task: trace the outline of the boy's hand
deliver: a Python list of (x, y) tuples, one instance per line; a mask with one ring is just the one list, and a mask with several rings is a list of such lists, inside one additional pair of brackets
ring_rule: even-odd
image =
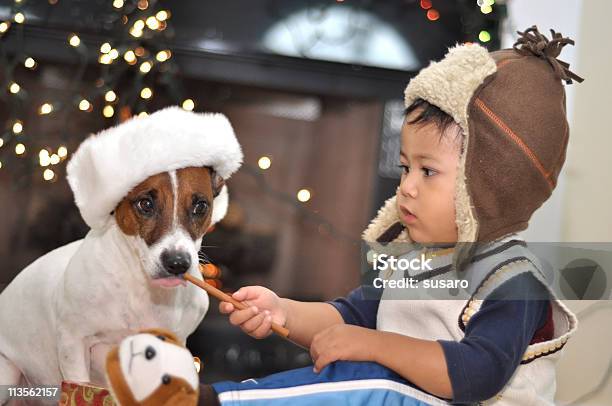
[(219, 305), (219, 311), (224, 314), (230, 314), (229, 319), (231, 324), (238, 326), (246, 333), (255, 338), (261, 339), (266, 337), (271, 334), (271, 323), (274, 322), (282, 326), (286, 324), (287, 312), (280, 298), (271, 290), (261, 286), (248, 286), (242, 288), (235, 292), (231, 297), (250, 306), (247, 309), (241, 310), (236, 309), (231, 303), (222, 301)]
[(310, 353), (314, 364), (314, 372), (318, 373), (328, 364), (337, 360), (356, 361), (374, 361), (374, 351), (381, 350), (377, 342), (377, 331), (370, 329), (352, 325), (342, 324), (337, 324), (326, 329), (314, 336), (310, 349)]

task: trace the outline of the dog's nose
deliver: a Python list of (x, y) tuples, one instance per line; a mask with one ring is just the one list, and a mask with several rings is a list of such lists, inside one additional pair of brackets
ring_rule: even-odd
[(184, 274), (190, 268), (191, 264), (191, 258), (189, 254), (185, 252), (179, 251), (172, 251), (164, 250), (161, 255), (162, 264), (167, 271), (172, 274), (177, 275)]

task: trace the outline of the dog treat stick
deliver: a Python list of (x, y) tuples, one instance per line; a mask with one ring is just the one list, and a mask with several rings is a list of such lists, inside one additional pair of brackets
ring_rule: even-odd
[[(221, 301), (229, 302), (236, 308), (240, 310), (247, 309), (249, 306), (237, 301), (227, 294), (207, 283), (196, 278), (186, 273), (183, 276), (186, 280), (192, 283), (206, 291), (207, 293)], [(275, 333), (283, 337), (283, 338), (287, 338), (289, 334), (289, 330), (288, 329), (273, 322), (271, 328)]]

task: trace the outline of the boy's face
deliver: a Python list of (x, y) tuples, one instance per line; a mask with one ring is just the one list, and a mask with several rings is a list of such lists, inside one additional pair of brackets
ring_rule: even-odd
[(457, 239), (457, 229), (455, 221), (455, 185), (460, 152), (461, 136), (457, 136), (460, 128), (455, 123), (446, 128), (444, 137), (440, 138), (440, 131), (435, 123), (426, 123), (408, 124), (407, 122), (418, 113), (418, 108), (409, 115), (402, 129), (400, 160), (403, 172), (397, 194), (398, 211), (402, 223), (406, 226), (413, 241), (420, 243), (455, 243)]

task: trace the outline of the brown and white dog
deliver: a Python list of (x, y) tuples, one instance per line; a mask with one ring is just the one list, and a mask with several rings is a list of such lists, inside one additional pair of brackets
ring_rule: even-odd
[[(165, 109), (145, 119), (135, 119), (93, 137), (83, 143), (68, 165), (68, 179), (83, 217), (92, 228), (85, 238), (52, 251), (25, 268), (0, 295), (0, 385), (58, 385), (65, 380), (105, 385), (104, 366), (107, 351), (127, 336), (146, 328), (162, 328), (174, 332), (183, 344), (203, 319), (209, 304), (208, 296), (200, 288), (184, 282), (182, 275), (188, 273), (200, 279), (198, 255), (204, 235), (212, 224), (222, 218), (227, 207), (227, 189), (223, 182), (240, 166), (243, 155), (225, 116), (190, 113), (175, 109)], [(142, 161), (136, 168), (132, 155), (136, 147)], [(167, 154), (156, 158), (153, 154), (163, 149)], [(100, 160), (99, 153), (111, 158)]]

